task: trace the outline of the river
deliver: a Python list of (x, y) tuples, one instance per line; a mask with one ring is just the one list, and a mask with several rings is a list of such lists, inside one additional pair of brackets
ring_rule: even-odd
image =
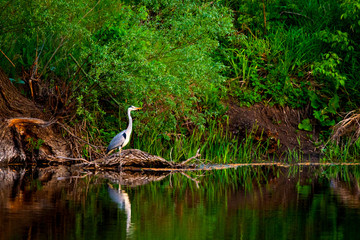
[(279, 167), (242, 167), (220, 170), (164, 173), (130, 172), (86, 172), (61, 166), (42, 168), (0, 168), (0, 239), (182, 239), (360, 239), (358, 228), (360, 220), (360, 167), (327, 166), (283, 168)]

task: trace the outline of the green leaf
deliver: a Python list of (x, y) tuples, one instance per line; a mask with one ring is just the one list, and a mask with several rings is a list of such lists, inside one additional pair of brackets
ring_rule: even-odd
[(312, 131), (312, 126), (310, 122), (310, 118), (309, 120), (308, 118), (303, 120), (301, 121), (303, 122), (299, 123), (298, 127), (300, 130), (311, 131)]
[(321, 124), (324, 126), (334, 126), (335, 124), (335, 120), (334, 119), (332, 120), (326, 119), (328, 120), (326, 120)]
[(319, 98), (316, 94), (315, 92), (311, 91), (310, 90), (309, 95), (311, 103), (311, 106), (315, 109), (319, 109), (317, 108), (321, 107), (321, 103)]
[(25, 84), (25, 82), (23, 80), (19, 79), (17, 79), (9, 78), (12, 83), (19, 84)]
[(322, 112), (324, 111), (314, 111), (314, 117), (320, 121), (321, 123), (325, 121), (328, 117), (325, 113)]
[(334, 97), (329, 100), (328, 107), (328, 111), (333, 114), (336, 114), (336, 110), (340, 107), (339, 104), (339, 97), (340, 96), (336, 95)]

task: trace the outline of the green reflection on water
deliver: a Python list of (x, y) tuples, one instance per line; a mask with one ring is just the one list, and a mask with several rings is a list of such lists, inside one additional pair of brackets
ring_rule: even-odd
[[(160, 181), (154, 181), (148, 184), (133, 187), (123, 186), (103, 178), (98, 174), (90, 174), (82, 178), (69, 178), (58, 180), (56, 173), (45, 178), (41, 169), (31, 173), (25, 173), (19, 178), (7, 184), (0, 184), (0, 239), (21, 239), (25, 238), (38, 239), (354, 239), (358, 238), (357, 227), (360, 217), (359, 167), (300, 167), (289, 169), (270, 167), (251, 167), (203, 172), (191, 172), (184, 175), (180, 173), (171, 174)], [(138, 175), (143, 178), (149, 178), (149, 175)]]

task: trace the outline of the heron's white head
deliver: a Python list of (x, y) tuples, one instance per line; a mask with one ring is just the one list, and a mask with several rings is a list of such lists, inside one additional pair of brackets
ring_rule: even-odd
[(138, 110), (142, 109), (141, 108), (133, 106), (130, 106), (128, 109), (128, 111)]

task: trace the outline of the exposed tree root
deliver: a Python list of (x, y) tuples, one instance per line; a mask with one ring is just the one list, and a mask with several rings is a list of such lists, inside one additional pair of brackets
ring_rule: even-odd
[(338, 142), (339, 142), (340, 138), (344, 136), (349, 136), (352, 140), (353, 141), (357, 140), (360, 136), (360, 113), (359, 113), (355, 111), (350, 111), (344, 118), (344, 119), (334, 126), (334, 132), (332, 136), (332, 139)]

